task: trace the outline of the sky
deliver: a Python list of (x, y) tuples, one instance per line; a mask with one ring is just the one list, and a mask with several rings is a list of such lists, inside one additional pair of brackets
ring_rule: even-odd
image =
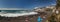
[(32, 9), (39, 6), (42, 7), (50, 5), (55, 5), (56, 4), (56, 0), (0, 0), (0, 8), (21, 8), (28, 9)]

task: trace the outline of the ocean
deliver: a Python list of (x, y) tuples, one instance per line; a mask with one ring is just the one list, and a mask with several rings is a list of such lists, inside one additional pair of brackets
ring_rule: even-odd
[(23, 16), (32, 15), (37, 14), (37, 12), (25, 10), (1, 10), (0, 14), (1, 16), (10, 17), (14, 17)]

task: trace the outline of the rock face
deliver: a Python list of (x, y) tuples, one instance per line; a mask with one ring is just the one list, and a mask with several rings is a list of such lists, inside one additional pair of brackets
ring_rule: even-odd
[(28, 22), (26, 21), (31, 22), (37, 22), (37, 16), (35, 14), (34, 16), (32, 15), (30, 16), (26, 16), (14, 17), (1, 17), (0, 15), (0, 22)]
[(11, 18), (7, 17), (9, 18), (5, 17), (1, 17), (0, 20), (0, 22), (24, 22), (25, 18), (23, 17), (15, 17)]

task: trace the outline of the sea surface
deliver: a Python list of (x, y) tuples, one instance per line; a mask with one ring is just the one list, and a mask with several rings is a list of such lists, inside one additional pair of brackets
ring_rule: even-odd
[(24, 10), (2, 10), (0, 14), (1, 16), (10, 17), (15, 17), (22, 16), (33, 15), (38, 13), (36, 12)]

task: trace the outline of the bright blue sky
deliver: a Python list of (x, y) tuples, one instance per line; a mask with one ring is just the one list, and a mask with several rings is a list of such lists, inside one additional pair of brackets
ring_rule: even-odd
[(0, 8), (20, 8), (31, 9), (35, 7), (42, 6), (40, 7), (44, 6), (47, 6), (52, 4), (56, 4), (56, 0), (0, 0)]

